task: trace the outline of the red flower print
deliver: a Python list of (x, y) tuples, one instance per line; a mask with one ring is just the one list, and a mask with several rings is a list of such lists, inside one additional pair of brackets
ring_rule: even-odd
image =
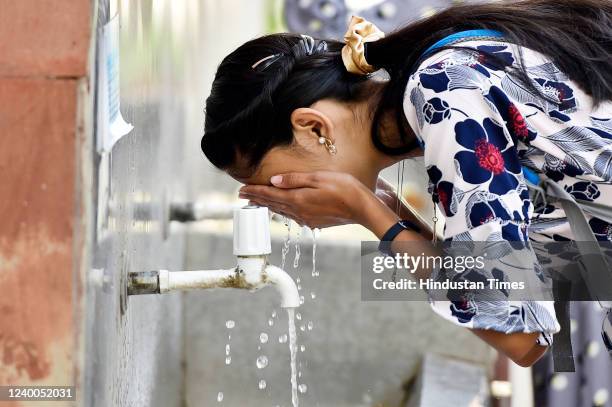
[[(457, 165), (457, 170), (465, 182), (478, 185), (490, 181), (488, 188), (489, 192), (498, 195), (506, 194), (509, 190), (518, 188), (519, 183), (517, 175), (521, 173), (521, 167), (516, 149), (513, 143), (508, 140), (506, 129), (489, 118), (485, 118), (481, 124), (472, 119), (468, 119), (455, 125), (455, 141), (466, 149), (455, 153), (454, 160)], [(452, 197), (449, 190), (445, 191)]]
[(513, 130), (517, 137), (523, 140), (528, 137), (528, 131), (527, 126), (523, 117), (514, 104), (510, 104), (508, 110), (511, 123), (510, 124)]
[(495, 218), (495, 216), (491, 213), (489, 214), (480, 220), (480, 224), (482, 225), (490, 222), (494, 220)]
[(500, 174), (504, 171), (505, 165), (503, 157), (498, 147), (492, 144), (483, 139), (479, 139), (476, 143), (474, 152), (477, 158), (478, 164), (480, 167), (489, 171), (496, 175)]
[(449, 207), (448, 206), (449, 200), (446, 191), (441, 188), (437, 188), (437, 192), (439, 201), (443, 206), (445, 208)]

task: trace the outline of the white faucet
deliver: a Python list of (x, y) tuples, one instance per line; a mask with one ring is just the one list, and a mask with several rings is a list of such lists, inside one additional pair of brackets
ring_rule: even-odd
[(197, 289), (232, 288), (256, 290), (269, 285), (275, 286), (281, 295), (281, 308), (298, 307), (300, 303), (299, 295), (295, 282), (286, 272), (277, 267), (268, 264), (267, 258), (271, 251), (271, 245), (268, 208), (263, 207), (249, 206), (234, 210), (234, 226), (233, 252), (237, 257), (237, 266), (229, 269), (211, 270), (176, 271), (160, 270), (141, 272), (130, 272), (128, 276), (128, 295), (151, 294), (161, 294), (174, 291)]

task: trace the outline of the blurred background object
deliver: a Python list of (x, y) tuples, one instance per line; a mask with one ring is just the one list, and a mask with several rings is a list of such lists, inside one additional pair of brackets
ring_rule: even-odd
[(284, 14), (288, 30), (294, 32), (305, 33), (315, 37), (341, 39), (346, 31), (347, 22), (351, 15), (358, 15), (372, 22), (384, 32), (390, 32), (411, 21), (431, 15), (437, 9), (443, 8), (462, 1), (452, 0), (284, 0)]

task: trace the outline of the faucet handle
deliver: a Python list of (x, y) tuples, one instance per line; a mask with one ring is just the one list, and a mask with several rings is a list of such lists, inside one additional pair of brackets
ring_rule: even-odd
[(250, 205), (234, 210), (233, 219), (233, 253), (237, 256), (252, 256), (267, 255), (271, 253), (270, 221), (268, 208)]

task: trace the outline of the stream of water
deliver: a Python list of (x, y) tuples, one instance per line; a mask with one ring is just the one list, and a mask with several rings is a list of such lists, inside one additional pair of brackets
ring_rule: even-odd
[[(306, 393), (307, 389), (306, 384), (298, 384), (298, 378), (302, 373), (298, 371), (297, 356), (298, 352), (296, 322), (296, 318), (301, 321), (302, 317), (300, 313), (296, 313), (294, 308), (287, 308), (288, 328), (288, 334), (283, 334), (277, 338), (279, 343), (289, 343), (290, 357), (290, 369), (291, 397), (292, 407), (299, 407), (299, 393)], [(282, 247), (281, 256), (281, 269), (284, 269), (287, 257), (291, 247), (291, 220), (285, 217), (285, 225), (287, 228), (287, 234)], [(312, 267), (311, 271), (312, 277), (318, 277), (319, 273), (316, 267), (316, 246), (319, 229), (312, 229)], [(303, 231), (299, 229), (294, 243), (295, 255), (292, 266), (296, 269), (299, 267), (300, 253), (300, 238)], [(264, 369), (268, 364), (268, 360), (266, 356), (260, 354), (255, 362), (258, 369)], [(231, 335), (228, 335), (228, 340), (225, 351), (227, 365), (231, 364), (230, 343)], [(260, 345), (257, 350), (261, 350), (261, 344), (268, 343), (268, 333), (262, 332), (259, 336)], [(313, 329), (313, 321), (308, 321), (308, 323), (300, 325), (300, 330), (304, 331)], [(268, 320), (268, 325), (273, 327), (276, 314), (276, 310), (273, 310), (271, 316)], [(260, 390), (264, 390), (268, 387), (265, 380), (260, 378), (258, 385)], [(235, 327), (235, 322), (229, 319), (226, 323), (226, 328), (230, 330)], [(224, 396), (223, 392), (218, 392), (216, 400), (220, 403), (224, 400)], [(300, 277), (296, 277), (296, 284), (301, 291)], [(316, 297), (314, 291), (309, 294), (313, 301)], [(300, 294), (300, 304), (304, 304), (304, 296)], [(303, 344), (300, 352), (304, 352), (306, 348)]]
[(289, 341), (291, 377), (291, 393), (292, 403), (293, 407), (299, 407), (298, 391), (296, 358), (297, 360), (297, 336), (295, 324), (295, 308), (287, 308)]

